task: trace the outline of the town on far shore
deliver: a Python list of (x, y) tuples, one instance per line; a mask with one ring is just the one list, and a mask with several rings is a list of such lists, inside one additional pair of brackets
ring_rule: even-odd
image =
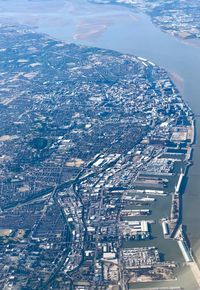
[(200, 15), (200, 0), (194, 0), (190, 1), (188, 6), (188, 0), (183, 0), (179, 1), (169, 0), (165, 1), (161, 0), (108, 0), (88, 0), (89, 2), (101, 4), (111, 4), (124, 5), (133, 8), (134, 11), (139, 12), (143, 12), (147, 14), (151, 17), (153, 23), (158, 26), (161, 30), (181, 39), (190, 40), (200, 39), (200, 27), (199, 23)]

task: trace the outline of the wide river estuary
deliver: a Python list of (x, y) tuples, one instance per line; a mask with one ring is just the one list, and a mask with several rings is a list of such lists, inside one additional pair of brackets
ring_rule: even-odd
[[(0, 1), (0, 22), (8, 22), (25, 24), (29, 24), (36, 27), (37, 31), (48, 34), (51, 36), (64, 41), (116, 50), (122, 52), (144, 57), (163, 67), (170, 73), (183, 96), (185, 101), (188, 102), (196, 116), (196, 129), (197, 135), (196, 142), (194, 146), (193, 163), (189, 170), (188, 181), (183, 198), (183, 224), (187, 226), (187, 234), (190, 240), (193, 250), (200, 265), (200, 133), (200, 100), (200, 41), (193, 44), (185, 42), (163, 32), (159, 28), (154, 26), (148, 16), (134, 12), (131, 8), (109, 5), (92, 4), (84, 0), (68, 0), (42, 1), (14, 0)], [(186, 275), (181, 274), (182, 279), (190, 281), (191, 284), (184, 283), (185, 289), (196, 289), (196, 285), (189, 278), (190, 274)]]

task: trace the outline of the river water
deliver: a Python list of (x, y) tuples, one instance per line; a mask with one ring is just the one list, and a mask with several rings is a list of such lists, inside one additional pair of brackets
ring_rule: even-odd
[[(27, 24), (35, 26), (37, 31), (51, 35), (51, 36), (64, 41), (116, 50), (124, 53), (128, 53), (144, 57), (152, 61), (165, 68), (172, 76), (176, 84), (180, 90), (186, 102), (188, 102), (195, 114), (200, 116), (200, 42), (194, 45), (186, 43), (163, 32), (152, 24), (150, 18), (143, 14), (136, 14), (131, 9), (123, 7), (111, 5), (101, 5), (88, 3), (86, 0), (48, 0), (44, 1), (38, 0), (33, 1), (23, 0), (10, 0), (4, 1), (0, 0), (0, 22), (7, 22)], [(188, 178), (188, 182), (183, 199), (183, 222), (187, 227), (187, 232), (195, 255), (200, 263), (200, 135), (198, 134), (200, 127), (200, 120), (197, 116), (196, 121), (197, 135), (193, 158), (194, 163), (189, 171)], [(172, 247), (171, 256), (175, 255), (175, 248)], [(196, 289), (190, 285), (188, 289)], [(183, 279), (183, 271), (181, 275)]]

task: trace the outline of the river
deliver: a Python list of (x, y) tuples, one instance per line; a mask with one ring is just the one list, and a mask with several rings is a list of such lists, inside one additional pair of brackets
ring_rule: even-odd
[[(0, 1), (0, 22), (7, 22), (29, 24), (35, 26), (37, 31), (51, 35), (51, 36), (64, 41), (116, 50), (122, 52), (144, 57), (152, 61), (165, 68), (172, 76), (177, 86), (180, 90), (184, 98), (189, 104), (195, 114), (200, 116), (200, 41), (196, 46), (185, 42), (163, 32), (159, 28), (154, 26), (148, 16), (143, 14), (136, 14), (129, 8), (111, 5), (101, 5), (88, 3), (86, 0), (31, 1), (25, 0), (10, 0), (6, 1)], [(187, 232), (194, 252), (200, 264), (200, 212), (199, 208), (200, 204), (200, 135), (198, 134), (200, 127), (200, 120), (197, 116), (196, 121), (197, 135), (193, 158), (194, 164), (189, 170), (187, 186), (183, 198), (183, 222), (187, 227)]]

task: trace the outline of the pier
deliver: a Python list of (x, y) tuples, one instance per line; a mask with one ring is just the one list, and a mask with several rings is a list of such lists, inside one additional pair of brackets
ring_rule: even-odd
[(199, 288), (196, 290), (200, 290), (200, 270), (191, 252), (191, 249), (188, 247), (187, 242), (186, 234), (183, 230), (181, 225), (178, 230), (175, 238), (181, 251), (184, 258), (185, 262), (190, 268), (194, 276)]
[(176, 234), (180, 221), (181, 215), (180, 217), (181, 205), (181, 197), (180, 199), (181, 191), (181, 187), (185, 176), (185, 172), (182, 171), (182, 169), (181, 169), (181, 173), (179, 177), (178, 182), (175, 188), (175, 190), (172, 196), (171, 214), (170, 222), (169, 223), (170, 233), (170, 237), (173, 238)]

